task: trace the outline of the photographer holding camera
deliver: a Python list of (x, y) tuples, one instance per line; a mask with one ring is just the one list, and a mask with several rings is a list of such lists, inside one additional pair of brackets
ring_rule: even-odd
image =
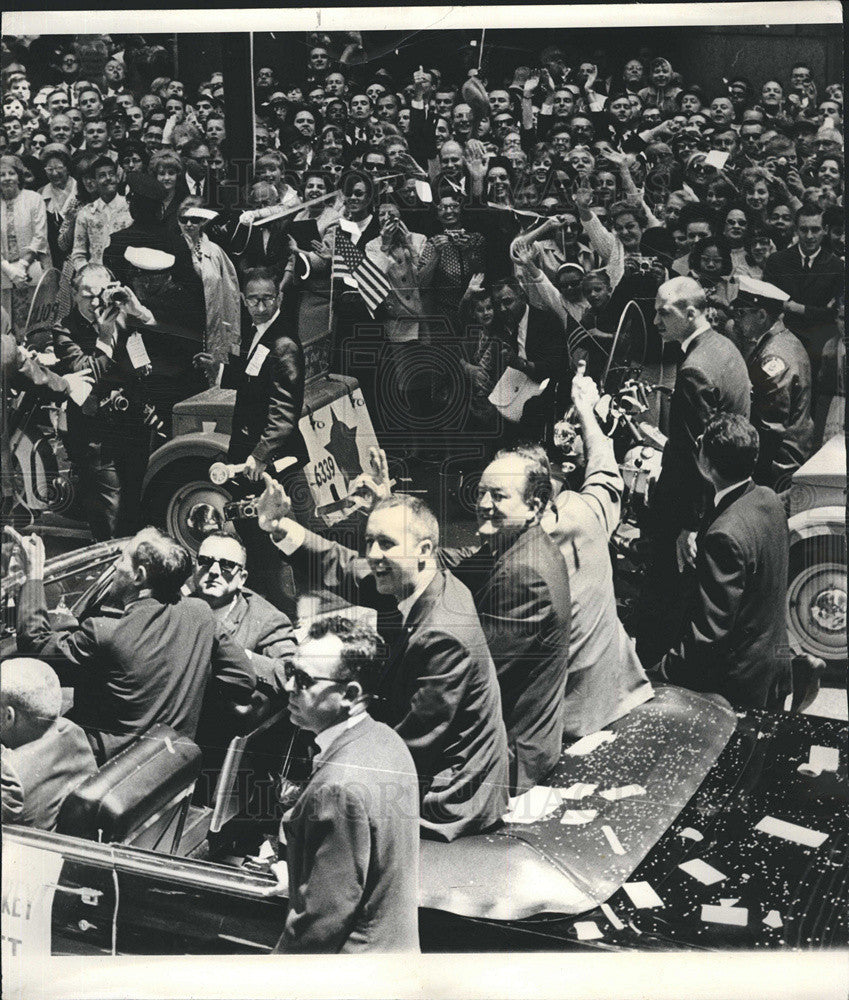
[(114, 281), (111, 272), (101, 264), (88, 264), (73, 277), (74, 306), (61, 325), (53, 329), (53, 337), (60, 373), (90, 369), (95, 377), (92, 392), (82, 405), (68, 408), (68, 450), (93, 538), (98, 541), (133, 534), (137, 527), (142, 482), (150, 451), (151, 429), (157, 418), (145, 398), (144, 380), (150, 368), (140, 335), (132, 329), (155, 322), (152, 313), (141, 304), (132, 290)]

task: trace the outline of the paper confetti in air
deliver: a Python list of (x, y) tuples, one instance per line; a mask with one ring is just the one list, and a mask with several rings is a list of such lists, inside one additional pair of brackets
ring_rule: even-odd
[(581, 756), (586, 755), (592, 752), (604, 743), (608, 743), (614, 740), (616, 734), (608, 731), (601, 731), (587, 735), (580, 739), (565, 750), (566, 755)]
[(735, 898), (720, 898), (719, 903), (720, 906), (734, 906), (740, 901), (740, 896)]
[(590, 940), (603, 938), (603, 934), (596, 923), (593, 921), (578, 921), (573, 925), (577, 934), (578, 940)]
[(620, 855), (624, 855), (626, 852), (615, 832), (609, 825), (604, 825), (601, 829), (615, 854)]
[(560, 822), (565, 825), (583, 825), (592, 821), (598, 815), (598, 810), (594, 809), (586, 809), (582, 810), (570, 809), (566, 809), (562, 816)]
[(678, 835), (683, 838), (692, 840), (696, 842), (700, 842), (704, 839), (702, 834), (698, 831), (690, 827), (687, 827), (681, 831)]
[(649, 883), (645, 881), (632, 882), (624, 883), (622, 887), (630, 898), (634, 906), (638, 908), (644, 908), (663, 907), (664, 903)]
[(682, 870), (705, 885), (710, 885), (725, 879), (725, 875), (701, 859), (695, 858), (677, 866)]
[(549, 816), (557, 810), (561, 804), (560, 790), (545, 786), (536, 786), (521, 795), (511, 799), (509, 811), (503, 817), (504, 822), (526, 824), (537, 822)]
[(601, 903), (600, 908), (615, 930), (623, 930), (625, 925), (619, 918), (608, 903)]
[(763, 923), (772, 928), (777, 929), (783, 926), (783, 922), (778, 910), (771, 910), (763, 920)]
[(593, 784), (580, 782), (576, 782), (567, 788), (559, 790), (562, 800), (578, 800), (594, 794), (598, 786), (597, 784)]
[(813, 848), (819, 848), (828, 837), (827, 833), (811, 829), (766, 815), (756, 826), (755, 829), (789, 841)]
[(608, 789), (600, 792), (599, 795), (611, 802), (630, 797), (639, 796), (645, 796), (646, 790), (643, 786), (636, 784)]
[(728, 906), (701, 905), (701, 918), (703, 922), (745, 927), (748, 922), (748, 909)]

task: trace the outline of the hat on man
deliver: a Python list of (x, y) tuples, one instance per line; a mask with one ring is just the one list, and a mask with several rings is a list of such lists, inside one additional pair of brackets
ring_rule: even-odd
[(733, 303), (757, 308), (762, 307), (773, 312), (791, 297), (781, 289), (770, 283), (742, 274), (738, 278), (738, 293)]
[(139, 171), (132, 171), (127, 174), (127, 185), (130, 192), (134, 197), (141, 198), (156, 202), (163, 202), (167, 195), (165, 188), (152, 175)]

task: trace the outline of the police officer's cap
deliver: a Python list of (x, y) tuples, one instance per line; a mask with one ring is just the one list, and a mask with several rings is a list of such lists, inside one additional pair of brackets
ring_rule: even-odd
[(125, 259), (135, 267), (141, 270), (151, 272), (169, 270), (175, 263), (174, 255), (148, 247), (127, 247), (124, 253)]
[(735, 302), (743, 305), (775, 309), (791, 298), (788, 294), (773, 284), (745, 275), (740, 275), (738, 279), (739, 289)]

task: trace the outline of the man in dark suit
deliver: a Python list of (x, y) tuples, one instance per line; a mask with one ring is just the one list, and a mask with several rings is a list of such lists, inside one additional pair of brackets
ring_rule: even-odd
[(520, 450), (499, 452), (483, 472), (477, 490), (478, 548), (439, 551), (440, 560), (471, 590), (497, 673), (508, 743), (511, 795), (520, 794), (543, 781), (559, 761), (563, 738), (563, 705), (570, 651), (571, 600), (567, 567), (557, 546), (540, 527), (540, 518), (552, 495), (550, 469), (537, 458)]
[(519, 428), (532, 439), (550, 438), (556, 413), (562, 401), (561, 396), (570, 365), (567, 335), (560, 318), (552, 312), (529, 306), (525, 291), (517, 278), (498, 279), (493, 286), (493, 304), (511, 338), (518, 357), (510, 362), (539, 384), (549, 378), (550, 384), (542, 395), (527, 402)]
[(194, 594), (210, 606), (222, 630), (249, 653), (251, 664), (260, 682), (276, 691), (282, 690), (285, 682), (284, 663), (294, 655), (296, 644), (292, 623), (287, 616), (259, 595), (246, 588), (246, 549), (236, 536), (222, 532), (214, 532), (204, 538), (198, 551), (193, 581)]
[(98, 770), (85, 733), (77, 725), (61, 716), (61, 687), (57, 675), (47, 664), (35, 659), (19, 658), (6, 660), (0, 667), (0, 734), (2, 740), (2, 821), (53, 831), (63, 800), (83, 781)]
[(450, 572), (437, 569), (434, 561), (439, 529), (435, 518), (423, 502), (411, 496), (393, 496), (377, 504), (367, 520), (365, 556), (315, 535), (285, 516), (291, 506), (281, 486), (266, 475), (266, 490), (259, 502), (259, 526), (268, 531), (283, 554), (293, 559), (306, 577), (360, 605), (378, 608), (381, 631), (390, 646), (388, 662), (376, 691), (375, 716), (391, 725), (405, 741), (415, 761), (421, 788), (421, 823), (423, 834), (446, 840), (487, 829), (500, 820), (506, 810), (508, 795), (507, 743), (496, 672), (471, 594)]
[(415, 766), (405, 743), (391, 728), (369, 716), (366, 708), (380, 678), (382, 643), (376, 631), (337, 617), (314, 623), (289, 669), (289, 713), (293, 724), (315, 734), (320, 751), (313, 759), (313, 773), (294, 806), (283, 816), (289, 903), (284, 932), (275, 951), (290, 953), (418, 952), (418, 923), (419, 789)]
[(715, 491), (712, 508), (705, 514), (699, 532), (696, 563), (697, 595), (680, 644), (666, 655), (658, 666), (658, 678), (693, 689), (721, 694), (737, 709), (762, 708), (774, 698), (790, 693), (791, 686), (784, 604), (789, 556), (789, 536), (784, 506), (771, 489), (754, 485), (751, 479), (757, 457), (759, 435), (744, 417), (736, 414), (722, 414), (708, 423), (701, 441), (699, 462)]
[(717, 413), (730, 412), (749, 417), (751, 388), (745, 363), (737, 347), (726, 337), (711, 328), (705, 315), (707, 303), (704, 291), (694, 279), (681, 276), (666, 282), (659, 288), (655, 305), (657, 327), (664, 343), (679, 342), (683, 350), (669, 409), (669, 436), (663, 451), (661, 471), (651, 502), (652, 519), (648, 529), (654, 546), (651, 597), (657, 601), (667, 625), (646, 614), (641, 639), (662, 643), (659, 649), (641, 649), (642, 662), (654, 662), (680, 631), (682, 587), (681, 574), (693, 562), (695, 537), (706, 502), (708, 486), (698, 465), (698, 439), (710, 418)]
[(211, 609), (197, 598), (181, 598), (181, 589), (191, 571), (191, 560), (186, 550), (154, 528), (145, 528), (128, 542), (114, 569), (110, 598), (125, 609), (120, 617), (92, 616), (72, 630), (53, 631), (48, 617), (44, 589), (44, 544), (38, 535), (16, 538), (26, 576), (17, 605), (17, 652), (41, 657), (52, 665), (63, 683), (76, 689), (70, 718), (86, 729), (96, 757), (101, 764), (160, 721), (194, 739), (204, 693), (212, 676), (236, 702), (249, 702), (257, 679), (243, 648), (221, 633)]
[(845, 264), (823, 245), (827, 234), (823, 222), (823, 211), (817, 205), (801, 207), (797, 213), (797, 243), (775, 253), (765, 260), (763, 280), (787, 292), (790, 298), (784, 305), (784, 320), (789, 330), (798, 336), (805, 346), (811, 361), (812, 375), (816, 379), (824, 345), (836, 332), (836, 313), (837, 299), (844, 285)]
[[(240, 348), (222, 368), (209, 354), (198, 354), (194, 360), (225, 388), (236, 388), (236, 396), (227, 462), (244, 465), (243, 482), (234, 489), (244, 496), (253, 491), (268, 466), (281, 457), (296, 458), (296, 470), (288, 474), (299, 478), (290, 488), (301, 501), (300, 515), (306, 517), (310, 493), (301, 469), (309, 457), (299, 426), (303, 406), (305, 374), (303, 350), (296, 332), (294, 300), (281, 297), (275, 277), (267, 268), (256, 268), (243, 274), (243, 295), (246, 311), (243, 316)], [(237, 529), (247, 549), (251, 585), (279, 607), (287, 601), (286, 589), (279, 572), (279, 562), (264, 532), (259, 531), (254, 519), (239, 519)]]

